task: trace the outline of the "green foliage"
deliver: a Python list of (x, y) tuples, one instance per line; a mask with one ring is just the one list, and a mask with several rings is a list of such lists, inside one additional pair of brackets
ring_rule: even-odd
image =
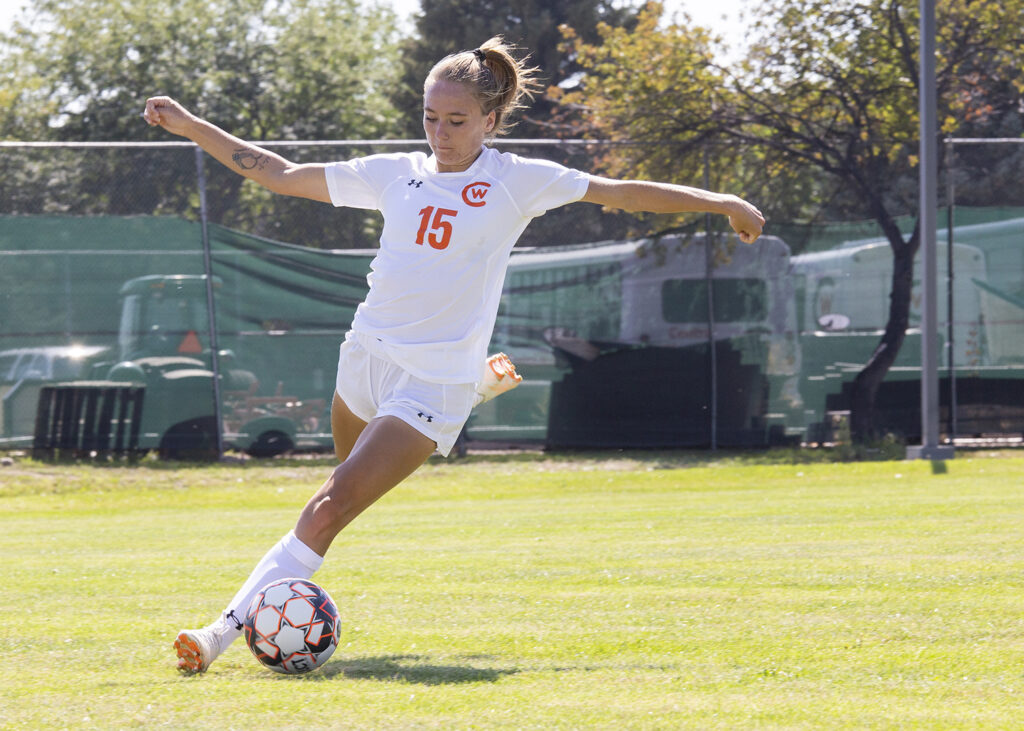
[[(698, 26), (676, 25), (660, 28), (661, 5), (650, 2), (639, 14), (635, 28), (614, 27), (607, 24), (598, 25), (599, 44), (589, 44), (571, 25), (563, 28), (567, 51), (586, 72), (579, 89), (564, 98), (566, 104), (582, 104), (586, 106), (585, 129), (613, 140), (658, 144), (662, 147), (645, 150), (639, 165), (648, 165), (653, 169), (667, 167), (666, 161), (679, 145), (691, 144), (711, 132), (707, 111), (722, 103), (723, 75), (713, 64), (713, 39), (707, 30)], [(663, 100), (671, 97), (671, 107)]]
[[(743, 128), (743, 139), (768, 145), (789, 163), (803, 170), (817, 169), (843, 182), (850, 192), (845, 204), (877, 219), (885, 227), (894, 215), (917, 208), (918, 102), (918, 3), (909, 1), (853, 0), (826, 3), (809, 0), (800, 3), (774, 2), (759, 6), (759, 25), (773, 29), (759, 40), (737, 74), (738, 101), (724, 120), (733, 128)], [(1019, 23), (1005, 23), (1007, 15), (1020, 17), (1024, 4), (1018, 0), (1001, 4), (967, 2), (937, 4), (937, 80), (940, 135), (958, 134), (973, 119), (993, 114), (996, 109), (1018, 108), (1022, 99), (1020, 85), (1004, 83), (1007, 78), (1018, 78), (1024, 39)]]
[[(560, 25), (572, 25), (586, 40), (597, 40), (597, 25), (604, 23), (617, 27), (631, 25), (635, 11), (630, 2), (623, 3), (604, 0), (422, 0), (422, 12), (416, 22), (416, 37), (405, 41), (403, 55), (404, 73), (399, 105), (406, 111), (404, 123), (409, 138), (422, 135), (422, 83), (431, 67), (447, 54), (476, 48), (492, 36), (499, 35), (529, 53), (531, 65), (538, 67), (542, 85), (556, 85), (579, 68), (573, 61), (559, 52)], [(558, 136), (550, 126), (553, 107), (549, 99), (541, 98), (521, 116), (523, 121), (512, 133), (517, 137), (549, 137)]]
[(176, 674), (171, 646), (175, 631), (215, 617), (265, 549), (290, 528), (299, 507), (331, 467), (326, 460), (197, 467), (148, 462), (138, 467), (58, 467), (28, 462), (0, 468), (0, 544), (9, 588), (0, 601), (0, 638), (6, 651), (0, 684), (5, 728), (480, 728), (484, 729), (1013, 728), (1020, 722), (1021, 546), (1024, 535), (1024, 461), (962, 457), (947, 463), (771, 464), (721, 458), (619, 453), (598, 458), (534, 455), (430, 463), (352, 524), (333, 548), (317, 578), (332, 594), (343, 614), (342, 645), (323, 669), (307, 676), (281, 677), (261, 668), (238, 642), (201, 678)]
[(387, 99), (395, 80), (396, 41), (391, 11), (363, 8), (353, 0), (286, 0), (183, 0), (171, 3), (148, 0), (42, 0), (32, 11), (31, 26), (19, 22), (0, 48), (5, 75), (5, 101), (0, 112), (5, 133), (28, 139), (99, 140), (155, 139), (158, 135), (139, 122), (141, 106), (148, 95), (171, 95), (202, 116), (245, 138), (327, 139), (373, 137), (390, 130), (396, 116)]
[[(679, 164), (695, 143), (713, 143), (714, 168), (720, 172), (719, 186), (744, 191), (776, 219), (813, 219), (823, 215), (876, 218), (887, 227), (895, 215), (916, 209), (918, 12), (915, 0), (777, 1), (758, 5), (744, 27), (761, 29), (746, 58), (731, 68), (719, 68), (712, 59), (716, 41), (699, 27), (658, 24), (661, 6), (650, 2), (634, 32), (605, 29), (598, 45), (569, 38), (588, 74), (581, 92), (566, 101), (584, 106), (589, 115), (585, 129), (595, 135), (643, 141), (646, 147), (624, 150), (609, 163), (612, 170), (630, 170), (659, 178), (693, 183), (694, 162)], [(1024, 63), (1024, 2), (986, 3), (959, 1), (938, 4), (937, 73), (941, 134), (1021, 134), (1020, 108), (1024, 95), (1019, 69)], [(1019, 176), (1001, 181), (1020, 189)]]
[[(661, 26), (662, 5), (651, 2), (639, 13), (635, 28), (615, 27), (605, 24), (598, 25), (599, 43), (590, 43), (571, 26), (563, 27), (564, 49), (584, 71), (579, 87), (560, 99), (578, 132), (585, 136), (627, 143), (606, 148), (596, 162), (598, 168), (614, 176), (627, 176), (699, 185), (706, 142), (715, 134), (714, 120), (708, 112), (724, 103), (724, 73), (713, 64), (715, 41), (707, 29), (686, 23)], [(721, 149), (714, 152), (715, 188), (727, 184), (718, 171), (734, 169), (740, 162), (736, 149)]]
[[(163, 130), (152, 129), (139, 118), (147, 97), (160, 94), (174, 96), (193, 111), (243, 139), (354, 139), (393, 136), (398, 115), (389, 99), (397, 80), (397, 39), (391, 10), (364, 7), (354, 0), (184, 0), (171, 3), (152, 0), (42, 0), (0, 43), (0, 136), (22, 140), (93, 141), (174, 141)], [(199, 202), (192, 150), (146, 150), (74, 150), (12, 151), (0, 160), (4, 213), (149, 214), (197, 215)], [(276, 199), (236, 175), (219, 175), (219, 166), (209, 161), (211, 211), (217, 222), (276, 238), (329, 247), (373, 246), (376, 223), (363, 212), (346, 212), (327, 220), (311, 211), (311, 203)]]

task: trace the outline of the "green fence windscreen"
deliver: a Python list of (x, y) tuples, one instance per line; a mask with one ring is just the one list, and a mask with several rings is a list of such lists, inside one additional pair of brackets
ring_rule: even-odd
[[(271, 454), (278, 445), (330, 448), (329, 413), (339, 345), (364, 294), (380, 221), (372, 214), (271, 196), (216, 166), (209, 166), (209, 282), (194, 181), (187, 180), (194, 150), (118, 152), (134, 160), (168, 172), (106, 193), (90, 192), (69, 178), (42, 175), (47, 166), (118, 167), (115, 152), (104, 151), (86, 165), (62, 152), (27, 150), (18, 188), (0, 202), (0, 448), (31, 444), (38, 394), (43, 385), (72, 381), (116, 381), (146, 385), (141, 444), (154, 449), (210, 431), (214, 410), (208, 290), (213, 295), (224, 438), (229, 447)], [(772, 225), (754, 247), (695, 225), (660, 236), (642, 231), (644, 220), (612, 215), (580, 203), (538, 218), (510, 261), (490, 349), (509, 353), (526, 379), (521, 387), (475, 410), (466, 429), (470, 440), (578, 447), (754, 446), (830, 439), (831, 414), (850, 409), (850, 384), (876, 348), (888, 316), (893, 257), (876, 224)], [(1003, 199), (954, 208), (952, 248), (943, 209), (938, 239), (941, 429), (950, 435), (1019, 437), (1024, 427), (1024, 233), (1024, 210)], [(913, 440), (919, 432), (920, 281), (915, 280), (907, 339), (878, 396), (879, 427)], [(345, 158), (361, 150), (302, 150), (298, 157)], [(559, 159), (581, 167), (587, 160), (572, 148)], [(18, 168), (17, 155), (4, 157), (5, 170)], [(905, 233), (914, 227), (909, 216), (898, 219)], [(518, 152), (553, 156), (548, 148)]]

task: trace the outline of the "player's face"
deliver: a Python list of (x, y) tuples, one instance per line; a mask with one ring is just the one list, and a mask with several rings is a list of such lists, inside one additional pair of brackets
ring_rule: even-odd
[(493, 111), (485, 115), (467, 87), (460, 83), (446, 80), (438, 80), (425, 89), (423, 125), (427, 140), (436, 158), (438, 172), (460, 172), (466, 170), (480, 154), (484, 138), (494, 128), (495, 116)]

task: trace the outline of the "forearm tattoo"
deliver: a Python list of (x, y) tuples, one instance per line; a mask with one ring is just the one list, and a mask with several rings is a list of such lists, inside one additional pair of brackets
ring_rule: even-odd
[(250, 170), (257, 169), (262, 170), (267, 163), (268, 157), (265, 155), (246, 148), (239, 148), (231, 155), (234, 162), (243, 170)]

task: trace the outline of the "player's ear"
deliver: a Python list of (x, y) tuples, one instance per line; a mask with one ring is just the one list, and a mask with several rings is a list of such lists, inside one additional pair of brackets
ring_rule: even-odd
[(494, 129), (496, 121), (496, 112), (493, 110), (488, 113), (485, 124), (485, 131), (490, 134)]

